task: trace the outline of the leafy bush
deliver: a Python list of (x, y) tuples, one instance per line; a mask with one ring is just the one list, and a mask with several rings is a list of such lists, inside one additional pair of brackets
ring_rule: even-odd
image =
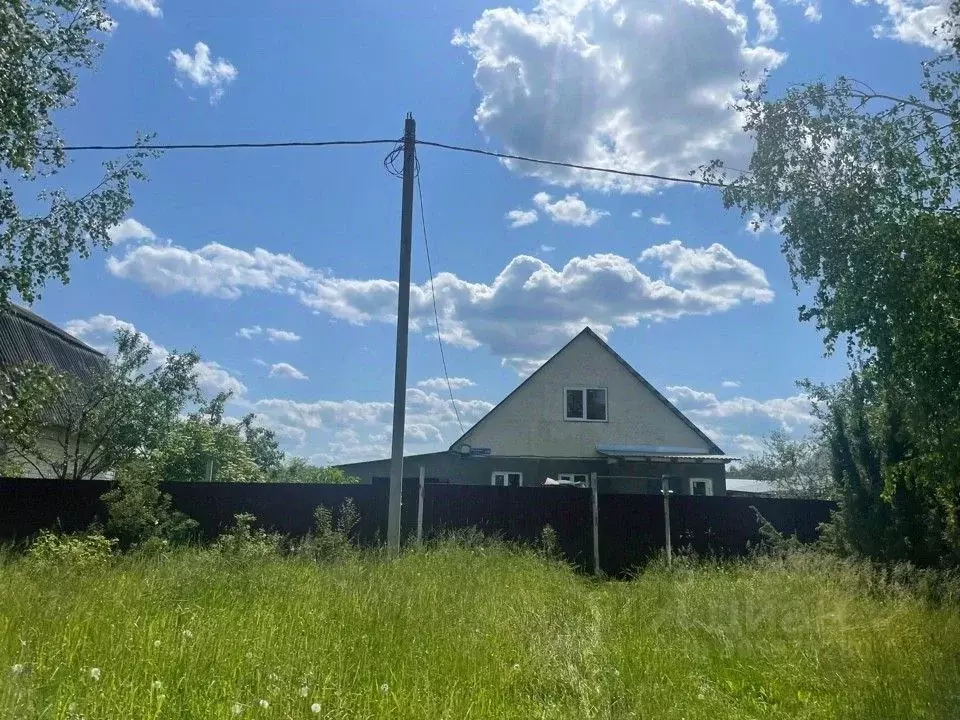
[(317, 507), (314, 514), (315, 520), (314, 532), (301, 543), (299, 551), (319, 563), (331, 563), (342, 562), (356, 557), (359, 549), (359, 539), (357, 535), (359, 527), (360, 515), (353, 498), (347, 498), (341, 506), (336, 521), (331, 510), (324, 506)]
[(546, 524), (541, 531), (538, 543), (538, 550), (541, 555), (549, 560), (562, 561), (564, 557), (563, 551), (560, 545), (559, 537), (555, 529), (551, 525)]
[(234, 515), (234, 524), (218, 537), (213, 546), (221, 553), (241, 558), (257, 558), (280, 554), (284, 549), (285, 544), (283, 535), (272, 533), (268, 533), (261, 528), (255, 528), (256, 517), (249, 513), (242, 513)]
[(101, 497), (109, 510), (105, 531), (108, 536), (117, 539), (121, 548), (130, 549), (149, 542), (154, 549), (159, 549), (161, 543), (176, 544), (188, 541), (197, 528), (197, 522), (173, 508), (171, 497), (159, 489), (158, 478), (146, 462), (129, 463), (116, 474), (117, 485)]
[(116, 541), (98, 534), (78, 535), (57, 534), (43, 530), (27, 549), (28, 564), (40, 570), (62, 569), (67, 568), (78, 570), (86, 570), (100, 568), (107, 564), (113, 555)]

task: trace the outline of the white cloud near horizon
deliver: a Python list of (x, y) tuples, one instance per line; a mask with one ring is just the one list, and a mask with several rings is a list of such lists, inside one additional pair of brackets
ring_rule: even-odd
[(810, 425), (815, 421), (809, 396), (799, 394), (784, 398), (775, 398), (761, 400), (740, 396), (721, 401), (714, 393), (696, 390), (686, 386), (667, 386), (666, 396), (685, 413), (693, 417), (716, 419), (755, 415), (764, 417), (789, 427), (797, 425)]
[[(786, 55), (749, 37), (753, 17), (728, 0), (580, 0), (576, 1), (539, 0), (529, 12), (503, 6), (486, 9), (469, 28), (456, 31), (451, 42), (466, 51), (474, 63), (474, 82), (483, 96), (473, 118), (481, 131), (505, 152), (589, 165), (679, 177), (717, 157), (735, 165), (745, 160), (751, 144), (730, 104), (739, 96), (742, 78), (752, 84), (784, 62)], [(646, 193), (662, 182), (505, 160), (511, 170), (565, 186)]]
[(552, 202), (550, 194), (544, 192), (539, 192), (533, 198), (533, 203), (555, 223), (565, 224), (575, 226), (590, 227), (604, 217), (609, 215), (609, 212), (589, 208), (585, 202), (576, 194), (569, 194), (562, 198)]
[[(429, 390), (447, 390), (447, 379), (443, 377), (435, 377), (421, 380), (416, 383), (418, 387), (425, 388)], [(449, 377), (449, 385), (451, 389), (458, 390), (475, 386), (474, 382), (468, 378), (462, 377)]]
[(236, 67), (222, 57), (212, 59), (209, 46), (202, 41), (195, 44), (193, 55), (178, 48), (171, 51), (169, 55), (170, 60), (174, 63), (177, 82), (181, 84), (185, 81), (189, 81), (196, 88), (209, 89), (209, 100), (211, 104), (216, 104), (222, 96), (226, 86), (234, 81), (238, 75)]

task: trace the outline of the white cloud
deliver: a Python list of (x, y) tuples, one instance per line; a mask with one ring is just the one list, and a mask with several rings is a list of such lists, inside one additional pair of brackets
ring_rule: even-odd
[(152, 17), (157, 18), (162, 16), (162, 11), (159, 0), (112, 0), (113, 3), (123, 6), (134, 11), (146, 13)]
[(768, 303), (773, 300), (774, 294), (762, 269), (742, 258), (737, 257), (723, 245), (716, 243), (707, 248), (694, 249), (683, 246), (679, 239), (649, 248), (641, 254), (640, 260), (658, 259), (667, 270), (669, 279), (682, 286), (694, 288), (717, 298), (725, 297), (740, 300), (750, 300), (756, 303)]
[(252, 339), (256, 336), (262, 334), (263, 330), (258, 324), (254, 326), (240, 328), (236, 335), (245, 339)]
[(301, 336), (291, 331), (273, 328), (267, 328), (266, 333), (269, 339), (273, 342), (296, 342), (302, 339)]
[(160, 293), (193, 292), (197, 294), (230, 299), (238, 298), (246, 290), (264, 290), (283, 291), (289, 288), (293, 282), (307, 280), (314, 272), (288, 255), (276, 254), (260, 248), (248, 252), (216, 243), (211, 243), (197, 250), (190, 250), (177, 246), (144, 245), (130, 249), (122, 259), (112, 256), (107, 259), (108, 271), (115, 276), (142, 282)]
[(741, 385), (741, 381), (731, 380), (723, 380), (721, 384), (722, 388), (739, 388)]
[(907, 43), (921, 45), (939, 51), (945, 49), (948, 44), (941, 33), (936, 32), (949, 17), (949, 0), (871, 0), (853, 0), (858, 5), (875, 4), (881, 6), (886, 14), (883, 22), (873, 27), (874, 36), (878, 38), (891, 38)]
[(179, 49), (172, 50), (169, 56), (175, 67), (178, 84), (186, 80), (199, 88), (209, 88), (210, 93), (209, 97), (211, 104), (216, 103), (223, 95), (225, 86), (235, 80), (238, 74), (236, 67), (223, 58), (212, 59), (209, 47), (203, 42), (197, 42), (194, 47), (194, 54), (192, 55)]
[(556, 247), (554, 246), (542, 244), (540, 247), (541, 252), (545, 253), (549, 253), (555, 251)]
[[(717, 156), (735, 165), (747, 158), (751, 146), (731, 105), (741, 90), (741, 77), (751, 84), (782, 63), (787, 56), (748, 38), (749, 18), (737, 10), (733, 0), (541, 0), (529, 13), (505, 6), (485, 10), (468, 30), (455, 32), (453, 43), (469, 52), (475, 63), (474, 80), (483, 97), (473, 117), (480, 129), (510, 153), (633, 171), (680, 176)], [(595, 189), (650, 191), (658, 182), (505, 160), (510, 169), (566, 186), (579, 185)]]
[(152, 241), (156, 240), (156, 235), (151, 229), (133, 218), (127, 218), (119, 223), (108, 228), (107, 232), (108, 236), (112, 243), (116, 244), (131, 240), (148, 240)]
[(660, 215), (649, 217), (650, 222), (656, 225), (661, 226), (666, 226), (671, 225), (671, 221), (662, 213), (658, 214)]
[(309, 380), (307, 376), (289, 363), (281, 362), (270, 365), (270, 369), (269, 376), (273, 378), (280, 378), (298, 380)]
[(737, 397), (722, 401), (713, 393), (696, 390), (686, 386), (667, 386), (667, 397), (685, 413), (693, 417), (712, 418), (731, 418), (741, 416), (761, 416), (788, 426), (800, 424), (808, 425), (814, 422), (810, 400), (808, 396), (800, 394), (784, 398), (774, 398), (766, 400), (758, 400), (746, 397)]
[[(449, 272), (439, 273), (434, 280), (444, 342), (470, 349), (482, 346), (518, 370), (553, 353), (560, 345), (588, 324), (600, 333), (609, 333), (614, 327), (634, 327), (642, 320), (667, 320), (693, 314), (709, 314), (729, 310), (743, 302), (768, 303), (774, 298), (762, 270), (716, 243), (705, 249), (686, 248), (678, 241), (649, 248), (640, 259), (658, 260), (674, 284), (648, 276), (627, 258), (609, 253), (572, 258), (559, 270), (540, 259), (526, 255), (517, 256), (488, 284), (464, 280)], [(355, 324), (395, 321), (397, 282), (384, 279), (362, 280), (321, 277), (301, 299), (308, 307)], [(433, 330), (433, 313), (429, 284), (411, 286), (411, 330), (425, 332)]]
[[(447, 390), (447, 380), (442, 377), (435, 377), (418, 381), (416, 386), (430, 390)], [(468, 378), (462, 377), (452, 377), (448, 379), (450, 387), (454, 390), (459, 390), (467, 387), (471, 387), (476, 384)]]
[(538, 213), (534, 210), (529, 210), (515, 209), (510, 211), (506, 214), (505, 218), (510, 221), (510, 228), (516, 228), (525, 227), (537, 222), (538, 218)]
[[(111, 352), (115, 350), (114, 336), (117, 330), (122, 329), (136, 331), (135, 325), (111, 315), (100, 314), (86, 319), (74, 319), (64, 325), (66, 331), (95, 348), (105, 352)], [(237, 396), (245, 395), (247, 389), (244, 384), (216, 362), (201, 359), (196, 368), (198, 380), (202, 390), (209, 395), (228, 391)], [(150, 360), (151, 366), (155, 367), (161, 364), (171, 353), (166, 348), (151, 341), (145, 333), (141, 333), (152, 349)]]
[(756, 34), (756, 43), (765, 43), (775, 39), (779, 33), (779, 29), (778, 20), (773, 7), (769, 0), (753, 0), (753, 5), (756, 15), (756, 19), (758, 30)]
[(630, 215), (633, 218), (639, 218), (643, 217), (643, 213), (641, 209), (637, 209), (633, 211), (632, 211)]
[(746, 223), (745, 229), (752, 234), (757, 235), (761, 235), (765, 233), (777, 234), (781, 234), (783, 231), (785, 219), (779, 215), (772, 218), (762, 219), (757, 212), (752, 212)]
[(819, 4), (816, 0), (789, 0), (790, 4), (797, 5), (804, 7), (804, 16), (808, 21), (816, 23), (822, 19), (822, 15)]
[(568, 194), (563, 198), (551, 203), (551, 196), (545, 192), (539, 192), (533, 198), (534, 203), (556, 223), (566, 224), (576, 226), (591, 226), (604, 217), (609, 215), (609, 212), (589, 208), (583, 200), (576, 194)]

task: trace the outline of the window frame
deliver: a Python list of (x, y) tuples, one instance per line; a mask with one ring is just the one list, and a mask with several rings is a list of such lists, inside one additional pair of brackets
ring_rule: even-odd
[[(603, 386), (565, 386), (563, 392), (563, 416), (565, 422), (573, 422), (604, 423), (609, 422), (609, 391), (607, 387)], [(603, 419), (591, 419), (587, 417), (588, 410), (587, 392), (591, 390), (597, 391), (601, 389), (604, 393), (604, 405), (605, 415)], [(567, 415), (567, 397), (569, 391), (577, 391), (581, 393), (581, 400), (583, 411), (583, 417), (572, 417)]]
[[(510, 487), (509, 482), (509, 475), (519, 475), (519, 482), (518, 487), (523, 487), (523, 475), (522, 471), (509, 471), (495, 470), (491, 472), (491, 486), (504, 487)], [(497, 481), (497, 476), (503, 476), (507, 483), (503, 484), (499, 484)]]
[(694, 491), (694, 483), (703, 482), (705, 485), (706, 493), (701, 496), (709, 497), (714, 495), (713, 488), (713, 478), (696, 477), (696, 478), (689, 478), (689, 487), (690, 495), (697, 495)]
[(575, 479), (582, 476), (583, 480), (581, 481), (589, 485), (590, 479), (589, 473), (558, 473), (558, 480), (562, 482), (571, 482), (573, 483), (580, 482)]

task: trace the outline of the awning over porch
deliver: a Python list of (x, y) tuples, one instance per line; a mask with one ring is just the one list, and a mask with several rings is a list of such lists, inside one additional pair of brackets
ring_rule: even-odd
[(694, 448), (688, 448), (668, 446), (636, 445), (621, 445), (599, 444), (596, 447), (597, 452), (604, 456), (662, 462), (711, 463), (726, 463), (739, 460), (742, 458), (721, 454), (713, 454), (705, 453)]

